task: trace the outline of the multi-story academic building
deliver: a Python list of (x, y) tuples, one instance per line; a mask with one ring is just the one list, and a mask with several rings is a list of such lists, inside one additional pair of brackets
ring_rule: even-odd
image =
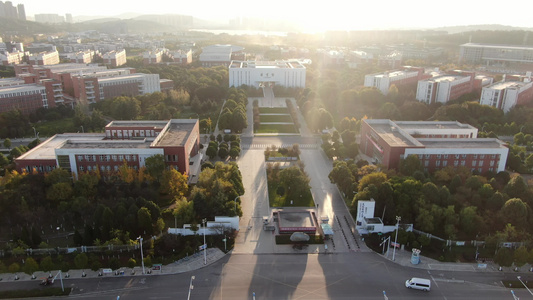
[(516, 105), (523, 105), (533, 101), (533, 78), (530, 71), (525, 76), (511, 75), (504, 75), (503, 80), (483, 88), (480, 99), (480, 104), (493, 106), (507, 112)]
[(239, 87), (243, 85), (257, 87), (261, 84), (271, 84), (287, 87), (291, 87), (304, 88), (306, 79), (306, 67), (298, 61), (294, 60), (292, 61), (232, 61), (229, 67), (229, 87)]
[(232, 45), (210, 45), (212, 46), (207, 46), (202, 49), (202, 52), (199, 56), (199, 61), (203, 67), (210, 67), (222, 65), (225, 66), (229, 66), (232, 60), (246, 60), (246, 55), (243, 47)]
[(493, 138), (477, 138), (477, 129), (467, 124), (462, 124), (458, 122), (417, 122), (413, 121), (399, 122), (382, 119), (362, 121), (360, 149), (362, 153), (372, 158), (375, 163), (380, 164), (388, 168), (398, 168), (400, 161), (410, 155), (417, 155), (426, 171), (431, 172), (447, 167), (465, 167), (481, 173), (488, 172), (499, 172), (504, 170), (509, 149), (504, 142)]
[(138, 169), (144, 166), (147, 158), (158, 154), (163, 155), (167, 166), (189, 176), (189, 180), (199, 172), (202, 156), (199, 151), (200, 138), (199, 131), (199, 124), (197, 119), (173, 119), (168, 121), (114, 121), (105, 126), (105, 133), (71, 133), (57, 134), (15, 159), (16, 169), (21, 172), (32, 172), (47, 173), (56, 168), (63, 168), (77, 175), (82, 172), (98, 171), (104, 176), (109, 173), (116, 172), (125, 164), (130, 168)]
[(446, 103), (451, 100), (455, 100), (463, 95), (474, 92), (481, 92), (482, 86), (484, 86), (492, 83), (493, 78), (480, 75), (476, 76), (474, 72), (469, 72), (457, 70), (446, 73), (447, 74), (426, 79), (418, 82), (416, 97), (417, 100), (428, 104), (439, 103)]
[(404, 85), (412, 85), (416, 87), (417, 82), (431, 77), (431, 75), (424, 73), (424, 68), (406, 66), (402, 68), (403, 69), (388, 72), (365, 75), (364, 86), (369, 87), (375, 87), (380, 90), (382, 94), (387, 95), (390, 87), (394, 84), (397, 88)]

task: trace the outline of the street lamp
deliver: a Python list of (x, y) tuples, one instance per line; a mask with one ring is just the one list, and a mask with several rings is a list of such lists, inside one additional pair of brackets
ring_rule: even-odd
[(142, 269), (143, 269), (142, 273), (145, 274), (144, 260), (143, 255), (143, 251), (142, 246), (143, 238), (140, 236), (136, 239), (140, 241), (140, 245), (141, 257)]
[(396, 216), (397, 223), (396, 226), (396, 233), (395, 242), (393, 250), (393, 255), (392, 259), (394, 262), (395, 258), (395, 252), (397, 245), (397, 240), (399, 228), (399, 223), (401, 219), (401, 217), (400, 216)]
[(204, 265), (208, 264), (207, 263), (206, 258), (206, 253), (207, 247), (205, 237), (206, 226), (205, 224), (207, 220), (205, 219), (206, 218), (202, 219), (203, 226), (204, 240), (203, 248), (204, 250)]
[(236, 196), (234, 200), (234, 209), (235, 215), (237, 215), (236, 210), (236, 202), (237, 198), (241, 197), (240, 196)]
[(37, 140), (37, 135), (36, 128), (32, 126), (32, 127), (34, 131), (35, 140), (36, 138)]
[(188, 296), (187, 300), (191, 299), (190, 298), (191, 291), (193, 288), (193, 281), (195, 278), (194, 274), (192, 277), (191, 275), (191, 278), (188, 292)]
[(82, 130), (82, 133), (84, 133), (84, 129), (83, 125), (80, 126)]
[(521, 276), (517, 276), (517, 278), (527, 290), (532, 296), (533, 294), (533, 293), (521, 279)]

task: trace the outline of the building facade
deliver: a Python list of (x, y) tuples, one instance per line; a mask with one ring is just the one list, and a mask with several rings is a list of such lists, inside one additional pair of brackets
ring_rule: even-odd
[(305, 88), (306, 78), (306, 67), (298, 61), (294, 60), (292, 61), (232, 61), (229, 67), (229, 87), (239, 87), (243, 85), (256, 87), (260, 87), (263, 84), (277, 85), (287, 87)]
[(446, 103), (451, 100), (455, 100), (463, 95), (474, 92), (481, 92), (482, 86), (492, 83), (492, 77), (476, 76), (474, 72), (468, 72), (457, 70), (446, 73), (446, 75), (437, 76), (424, 80), (418, 82), (416, 97), (417, 100), (428, 104), (439, 103)]
[(200, 136), (198, 119), (173, 119), (168, 121), (114, 121), (105, 126), (105, 133), (73, 133), (57, 134), (15, 159), (16, 169), (21, 172), (32, 172), (47, 173), (56, 168), (63, 168), (72, 173), (76, 176), (83, 172), (93, 172), (98, 171), (104, 176), (118, 171), (120, 167), (124, 165), (137, 170), (145, 166), (146, 159), (154, 155), (163, 155), (167, 167), (175, 169), (191, 178), (193, 169), (198, 170), (201, 162), (201, 155), (199, 151)]
[(509, 149), (507, 148), (505, 143), (497, 139), (487, 138), (477, 138), (477, 129), (469, 125), (456, 122), (394, 122), (390, 120), (362, 120), (360, 149), (362, 153), (372, 158), (375, 163), (380, 164), (388, 168), (398, 168), (400, 161), (410, 155), (416, 155), (421, 161), (424, 170), (431, 172), (447, 167), (465, 167), (480, 173), (491, 172), (497, 173), (504, 170)]
[(504, 65), (510, 63), (533, 64), (533, 47), (506, 45), (480, 44), (471, 43), (460, 45), (460, 62), (467, 63), (475, 63), (489, 65), (499, 64)]
[(394, 84), (396, 87), (403, 86), (411, 85), (416, 86), (417, 82), (431, 77), (431, 75), (424, 73), (424, 68), (406, 66), (398, 70), (388, 72), (365, 75), (364, 86), (369, 87), (374, 87), (381, 91), (382, 94), (387, 95), (390, 87)]
[(116, 67), (121, 66), (127, 63), (126, 54), (126, 50), (124, 49), (120, 51), (111, 51), (103, 54), (102, 59), (103, 57), (104, 64), (109, 65), (113, 67)]
[(29, 64), (34, 65), (52, 65), (59, 64), (60, 60), (58, 51), (54, 51), (52, 52), (45, 52), (34, 54), (28, 56), (28, 60)]
[(202, 48), (202, 52), (199, 56), (199, 60), (202, 67), (210, 67), (222, 65), (225, 66), (229, 66), (232, 60), (245, 60), (246, 58), (243, 47), (232, 45), (213, 45)]
[(48, 95), (45, 86), (34, 84), (25, 84), (23, 85), (9, 86), (0, 88), (0, 113), (2, 113), (14, 110), (20, 110), (22, 114), (28, 115), (34, 112), (41, 107), (48, 108)]
[(507, 112), (516, 105), (524, 105), (533, 101), (533, 78), (530, 71), (524, 76), (513, 76), (505, 75), (503, 80), (483, 88), (480, 99), (480, 104), (492, 106)]

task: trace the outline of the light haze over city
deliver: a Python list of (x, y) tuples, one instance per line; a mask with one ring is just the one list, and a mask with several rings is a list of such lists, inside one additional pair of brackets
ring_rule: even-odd
[(14, 4), (25, 4), (27, 16), (46, 13), (72, 14), (75, 21), (77, 16), (94, 16), (111, 17), (129, 13), (140, 14), (171, 14), (190, 15), (197, 18), (223, 21), (238, 17), (248, 18), (253, 17), (291, 21), (302, 25), (305, 31), (389, 29), (409, 29), (488, 24), (498, 24), (519, 27), (533, 27), (533, 20), (528, 9), (517, 9), (517, 7), (527, 8), (529, 1), (519, 1), (512, 4), (501, 3), (497, 5), (481, 5), (476, 1), (467, 1), (453, 0), (442, 2), (431, 2), (419, 0), (409, 0), (404, 2), (385, 0), (376, 3), (340, 0), (323, 1), (287, 1), (275, 0), (264, 2), (237, 0), (227, 2), (212, 0), (196, 1), (185, 3), (180, 1), (154, 0), (149, 2), (139, 1), (114, 1), (94, 0), (84, 5), (79, 5), (67, 0), (42, 1), (38, 0), (13, 1)]

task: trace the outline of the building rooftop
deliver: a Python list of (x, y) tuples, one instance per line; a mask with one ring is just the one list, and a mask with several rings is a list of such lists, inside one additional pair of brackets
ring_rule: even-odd
[(454, 121), (430, 121), (426, 122), (422, 121), (396, 121), (394, 123), (404, 130), (412, 131), (416, 131), (418, 129), (441, 129), (445, 130), (454, 129), (476, 129), (468, 124), (464, 124)]
[(0, 79), (0, 87), (11, 86), (17, 85), (21, 85), (25, 83), (25, 81), (19, 78), (15, 77), (11, 78), (4, 78)]
[(268, 68), (272, 69), (273, 68), (284, 69), (301, 68), (305, 68), (300, 61), (292, 60), (288, 61), (281, 60), (277, 61), (232, 61), (229, 68), (257, 68), (259, 69), (264, 68)]
[(511, 81), (500, 81), (488, 86), (487, 87), (487, 88), (497, 90), (511, 89), (516, 88), (520, 88), (528, 84), (529, 84), (529, 82)]
[(414, 139), (407, 135), (402, 131), (398, 130), (398, 127), (391, 122), (385, 123), (369, 123), (376, 133), (388, 144), (393, 147), (419, 146), (422, 145), (417, 144)]
[(63, 134), (57, 134), (43, 142), (36, 147), (23, 154), (16, 159), (43, 160), (56, 160), (55, 149), (59, 148), (69, 140), (74, 141), (88, 141), (86, 140), (99, 141), (105, 139), (105, 134), (101, 133), (67, 133)]
[(12, 93), (17, 93), (34, 91), (39, 89), (45, 89), (45, 87), (41, 85), (35, 84), (23, 84), (25, 85), (20, 85), (10, 86), (0, 87), (0, 92), (1, 94)]
[(476, 43), (468, 43), (460, 45), (462, 47), (474, 47), (493, 48), (500, 49), (502, 48), (518, 50), (532, 50), (533, 52), (533, 47), (528, 47), (513, 45), (484, 44)]
[(489, 148), (498, 149), (503, 148), (507, 148), (505, 143), (497, 139), (491, 138), (457, 139), (451, 138), (444, 138), (440, 139), (417, 139), (427, 148), (457, 148), (466, 149)]
[(165, 131), (160, 134), (161, 136), (156, 142), (154, 146), (185, 146), (185, 143), (190, 135), (198, 120), (194, 119), (188, 120), (176, 120), (171, 120), (166, 131)]

